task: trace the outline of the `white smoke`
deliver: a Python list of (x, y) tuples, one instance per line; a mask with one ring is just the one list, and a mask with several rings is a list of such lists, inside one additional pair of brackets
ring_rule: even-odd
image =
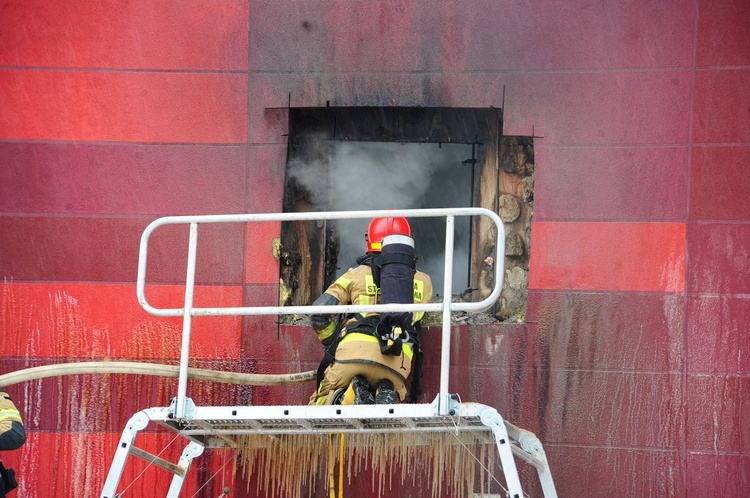
[[(289, 174), (313, 193), (313, 202), (329, 210), (405, 209), (412, 208), (463, 207), (471, 206), (472, 176), (471, 165), (461, 163), (471, 158), (472, 150), (470, 145), (416, 143), (320, 141), (318, 151), (304, 151), (308, 160), (296, 159), (290, 162)], [(436, 293), (442, 294), (444, 266), (445, 222), (444, 218), (415, 218), (409, 220), (415, 241), (419, 269), (428, 273), (432, 278)], [(336, 224), (340, 247), (338, 266), (342, 271), (355, 263), (356, 257), (364, 253), (366, 248), (364, 236), (369, 220), (338, 220)], [(453, 293), (462, 292), (468, 286), (469, 218), (457, 218), (455, 231)]]

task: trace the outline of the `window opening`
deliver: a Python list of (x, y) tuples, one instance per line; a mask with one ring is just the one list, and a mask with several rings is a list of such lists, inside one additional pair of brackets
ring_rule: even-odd
[[(491, 314), (500, 319), (522, 319), (525, 313), (531, 209), (524, 199), (524, 185), (529, 189), (528, 199), (533, 202), (533, 142), (508, 141), (500, 136), (502, 113), (500, 109), (408, 108), (326, 108), (289, 108), (289, 134), (284, 211), (343, 210), (472, 206), (485, 207), (503, 213), (501, 206), (516, 200), (521, 204), (518, 216), (509, 224), (520, 236), (511, 252), (506, 246), (506, 268), (517, 268), (512, 285), (527, 277), (522, 293), (510, 288), (511, 299), (503, 299)], [(369, 220), (339, 220), (335, 222), (296, 222), (283, 224), (279, 251), (281, 266), (281, 304), (309, 304), (365, 250), (364, 235)], [(470, 291), (473, 299), (480, 298), (484, 288), (490, 288), (487, 256), (494, 253), (493, 236), (480, 219), (458, 218), (456, 222), (453, 288), (454, 295)], [(436, 293), (442, 294), (445, 225), (442, 219), (410, 219), (419, 257), (418, 267), (433, 276)], [(531, 151), (531, 179), (529, 183), (529, 160), (522, 172), (509, 166), (520, 150)], [(500, 305), (513, 304), (512, 313), (500, 311)], [(508, 258), (516, 258), (516, 262), (508, 266)]]

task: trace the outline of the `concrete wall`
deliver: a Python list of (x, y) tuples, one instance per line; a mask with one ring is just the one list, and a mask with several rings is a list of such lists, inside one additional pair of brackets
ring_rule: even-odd
[[(151, 318), (137, 305), (134, 288), (138, 239), (153, 218), (170, 214), (279, 211), (287, 147), (285, 106), (388, 106), (501, 107), (504, 101), (505, 134), (535, 136), (536, 186), (527, 324), (463, 327), (454, 339), (455, 388), (463, 398), (495, 405), (511, 420), (538, 433), (544, 441), (561, 496), (746, 496), (750, 490), (750, 384), (750, 181), (750, 13), (745, 0), (527, 1), (233, 1), (7, 1), (0, 8), (0, 245), (1, 302), (0, 371), (81, 359), (120, 358), (174, 362), (179, 354), (179, 321)], [(166, 404), (177, 388), (174, 380), (92, 376), (29, 382), (8, 388), (24, 413), (31, 434), (25, 448), (2, 457), (23, 479), (16, 496), (98, 496), (121, 429), (134, 410)], [(309, 329), (277, 326), (273, 319), (196, 322), (192, 352), (199, 364), (242, 371), (281, 372), (311, 369), (320, 354)], [(207, 231), (197, 300), (266, 305), (277, 299), (278, 271), (270, 246), (280, 227), (270, 224), (259, 229)], [(304, 401), (309, 388), (237, 388), (193, 383), (190, 393), (199, 405)], [(155, 243), (153, 302), (179, 303), (184, 256), (166, 237)], [(189, 496), (225, 463), (223, 454), (208, 455), (190, 478)], [(131, 487), (134, 496), (147, 496), (167, 482), (155, 471)], [(199, 496), (217, 496), (228, 476), (224, 469)], [(148, 433), (143, 444), (159, 452), (172, 438)], [(122, 480), (131, 482), (141, 470), (134, 468)], [(255, 496), (239, 485), (234, 496)]]

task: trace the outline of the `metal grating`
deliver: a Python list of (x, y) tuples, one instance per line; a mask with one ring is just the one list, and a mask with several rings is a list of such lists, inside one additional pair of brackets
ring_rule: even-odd
[(464, 405), (457, 404), (454, 411), (457, 415), (437, 416), (437, 404), (416, 405), (331, 406), (215, 407), (192, 408), (190, 418), (182, 420), (173, 419), (171, 410), (155, 409), (146, 410), (149, 419), (184, 436), (200, 440), (208, 436), (255, 434), (276, 435), (280, 434), (345, 433), (380, 433), (411, 432), (488, 431), (492, 430), (481, 419), (480, 414)]

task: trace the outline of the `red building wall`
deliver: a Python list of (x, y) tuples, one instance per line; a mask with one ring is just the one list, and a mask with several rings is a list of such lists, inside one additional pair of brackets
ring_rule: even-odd
[[(504, 107), (504, 132), (511, 135), (535, 135), (536, 181), (528, 324), (461, 327), (454, 336), (452, 388), (463, 398), (496, 406), (505, 417), (541, 435), (560, 496), (746, 496), (750, 491), (750, 385), (750, 181), (750, 10), (745, 0), (529, 1), (319, 1), (51, 1), (9, 0), (0, 9), (0, 270), (2, 277), (0, 371), (84, 359), (119, 358), (173, 362), (179, 357), (180, 321), (152, 318), (137, 305), (134, 287), (139, 237), (148, 222), (162, 215), (281, 211), (286, 149), (286, 106), (387, 106)], [(37, 380), (7, 388), (25, 415), (30, 433), (26, 447), (1, 457), (23, 477), (17, 496), (98, 496), (124, 422), (138, 409), (166, 404), (177, 388), (174, 380), (103, 376)], [(274, 319), (196, 321), (192, 354), (203, 365), (242, 371), (284, 372), (313, 369), (320, 353), (308, 329), (276, 326)], [(276, 301), (279, 274), (269, 246), (279, 227), (271, 224), (250, 231), (207, 230), (197, 296), (199, 303), (266, 304)], [(190, 396), (199, 404), (301, 402), (310, 388), (244, 388), (193, 383)], [(156, 239), (150, 300), (166, 304), (181, 302), (182, 245)], [(213, 452), (191, 473), (188, 496), (218, 471), (201, 496), (217, 496), (228, 477), (224, 454)], [(130, 488), (134, 496), (149, 496), (167, 481), (156, 470)], [(157, 451), (169, 443), (167, 436), (147, 434), (145, 446)], [(127, 471), (122, 482), (132, 482), (141, 468)], [(255, 496), (238, 485), (234, 496)]]

